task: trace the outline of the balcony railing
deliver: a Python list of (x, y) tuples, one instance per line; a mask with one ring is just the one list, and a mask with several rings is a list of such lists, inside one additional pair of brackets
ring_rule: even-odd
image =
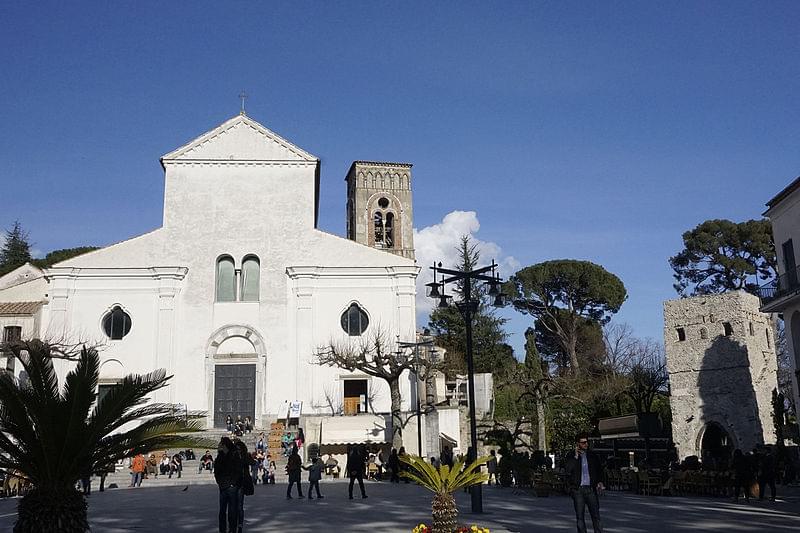
[(800, 266), (796, 268), (777, 277), (777, 278), (766, 284), (758, 287), (758, 294), (760, 298), (762, 307), (780, 298), (800, 291)]

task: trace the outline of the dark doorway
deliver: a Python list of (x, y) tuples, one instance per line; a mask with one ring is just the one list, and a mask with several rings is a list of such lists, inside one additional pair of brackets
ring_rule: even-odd
[(707, 425), (702, 437), (701, 448), (701, 459), (704, 464), (712, 464), (716, 467), (721, 467), (726, 466), (732, 455), (732, 445), (730, 435), (719, 425), (712, 422)]
[(368, 383), (366, 379), (348, 379), (344, 381), (344, 415), (353, 415), (367, 411), (367, 405)]
[(216, 365), (215, 370), (214, 411), (214, 427), (225, 427), (225, 417), (230, 414), (235, 421), (239, 415), (243, 419), (248, 416), (255, 422), (254, 408), (255, 404), (255, 384), (256, 366), (252, 364), (241, 364), (237, 365)]

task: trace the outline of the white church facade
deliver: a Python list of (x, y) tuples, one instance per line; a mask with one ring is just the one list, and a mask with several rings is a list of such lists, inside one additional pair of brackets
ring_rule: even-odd
[[(58, 264), (41, 272), (28, 265), (0, 279), (0, 326), (7, 336), (61, 338), (98, 345), (102, 353), (101, 388), (128, 373), (145, 373), (161, 367), (174, 376), (169, 386), (156, 393), (155, 400), (186, 405), (188, 409), (208, 412), (207, 426), (223, 427), (226, 415), (251, 416), (260, 427), (286, 415), (288, 402), (302, 401), (304, 415), (331, 415), (331, 398), (341, 404), (357, 402), (360, 411), (390, 412), (389, 390), (384, 382), (358, 373), (314, 364), (313, 355), (317, 347), (335, 342), (355, 341), (378, 328), (404, 340), (415, 340), (415, 284), (419, 269), (414, 260), (410, 164), (355, 161), (347, 174), (347, 239), (317, 229), (321, 161), (242, 113), (161, 158), (165, 179), (163, 226), (147, 233)], [(405, 410), (411, 408), (413, 375), (400, 383)]]

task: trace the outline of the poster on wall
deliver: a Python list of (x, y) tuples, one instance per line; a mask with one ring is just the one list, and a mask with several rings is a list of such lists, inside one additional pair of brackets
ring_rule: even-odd
[(289, 407), (288, 418), (299, 418), (301, 414), (302, 405), (302, 401), (289, 401)]

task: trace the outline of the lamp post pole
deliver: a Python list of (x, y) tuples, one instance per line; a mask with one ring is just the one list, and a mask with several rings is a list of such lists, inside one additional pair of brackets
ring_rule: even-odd
[[(478, 458), (476, 409), (474, 375), (473, 342), (473, 318), (479, 302), (473, 298), (473, 282), (483, 281), (490, 287), (488, 294), (495, 297), (493, 305), (497, 307), (503, 307), (503, 298), (499, 289), (500, 279), (496, 272), (497, 266), (493, 261), (491, 265), (470, 271), (461, 271), (442, 268), (441, 263), (435, 264), (432, 268), (434, 275), (434, 281), (428, 284), (430, 297), (439, 299), (439, 307), (448, 307), (448, 299), (453, 298), (445, 294), (444, 288), (447, 283), (459, 281), (463, 282), (461, 290), (462, 301), (457, 303), (457, 307), (464, 317), (466, 338), (466, 354), (468, 377), (468, 388), (470, 431), (470, 448), (471, 452), (468, 456), (468, 461), (474, 461)], [(471, 497), (471, 509), (473, 513), (482, 513), (482, 484), (477, 484), (470, 487)], [(437, 282), (437, 274), (442, 276), (441, 281)]]
[(417, 431), (418, 454), (424, 458), (422, 451), (422, 430), (421, 409), (421, 405), (419, 387), (419, 348), (422, 346), (433, 346), (434, 341), (431, 339), (421, 341), (419, 342), (405, 342), (399, 341), (398, 344), (400, 348), (414, 348), (415, 364), (416, 403)]

